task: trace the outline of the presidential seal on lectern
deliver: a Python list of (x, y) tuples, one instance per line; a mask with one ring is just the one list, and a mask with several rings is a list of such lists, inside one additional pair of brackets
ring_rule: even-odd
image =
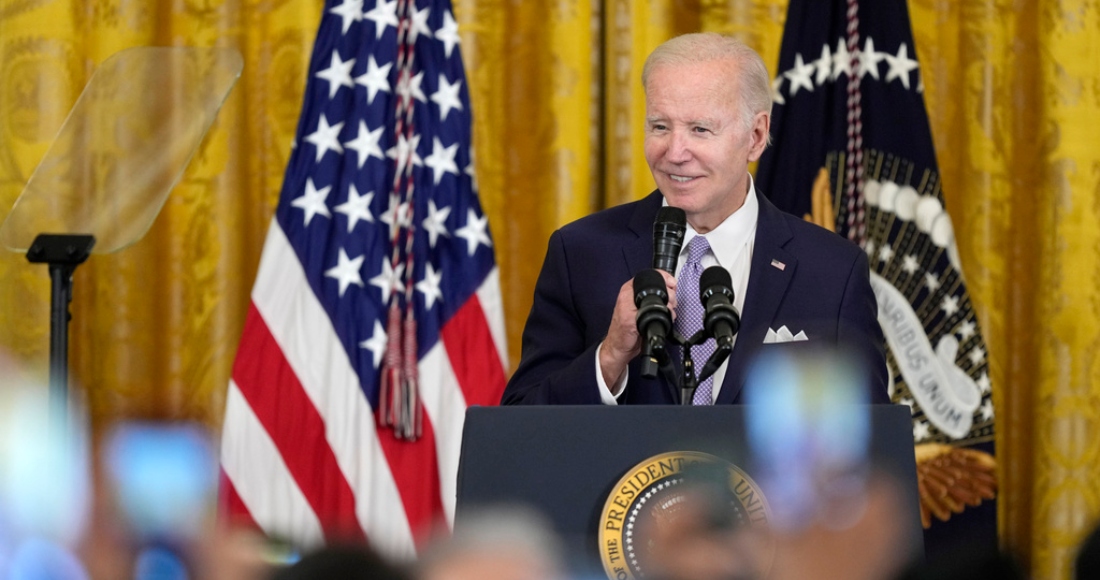
[(608, 577), (617, 580), (639, 579), (658, 572), (665, 563), (663, 557), (672, 540), (682, 540), (685, 530), (710, 530), (732, 534), (746, 526), (767, 526), (772, 512), (758, 484), (741, 468), (714, 455), (690, 451), (676, 451), (653, 456), (635, 465), (613, 486), (600, 514), (598, 540), (601, 559)]

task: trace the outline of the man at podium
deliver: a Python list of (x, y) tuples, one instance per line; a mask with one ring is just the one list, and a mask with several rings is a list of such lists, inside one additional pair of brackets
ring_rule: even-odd
[[(757, 354), (774, 349), (841, 348), (864, 366), (869, 402), (889, 403), (883, 337), (870, 284), (868, 258), (856, 245), (822, 228), (780, 211), (755, 189), (747, 164), (759, 159), (768, 143), (772, 103), (769, 74), (759, 54), (737, 40), (716, 34), (702, 33), (675, 37), (655, 49), (644, 65), (642, 80), (646, 95), (645, 156), (658, 189), (643, 199), (601, 211), (568, 224), (552, 234), (523, 335), (521, 362), (503, 394), (502, 404), (679, 404), (688, 397), (696, 405), (741, 403), (746, 370)], [(683, 372), (681, 347), (660, 345), (675, 334), (647, 322), (640, 330), (637, 303), (675, 323), (675, 333), (683, 337), (711, 335), (690, 349), (697, 372), (720, 351), (728, 358), (699, 375)], [(670, 246), (655, 241), (670, 207), (684, 210), (671, 256), (661, 254)], [(660, 358), (662, 373), (645, 372), (644, 362)], [(719, 310), (733, 324), (711, 325), (711, 315)], [(699, 383), (693, 391), (680, 392), (683, 380)], [(708, 277), (717, 265), (724, 275)]]

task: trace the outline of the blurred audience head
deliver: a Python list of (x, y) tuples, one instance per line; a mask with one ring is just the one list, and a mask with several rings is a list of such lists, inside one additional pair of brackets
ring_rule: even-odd
[(546, 522), (534, 512), (525, 509), (500, 507), (486, 510), (462, 518), (451, 536), (434, 541), (423, 554), (416, 568), (416, 577), (420, 580), (543, 580), (563, 577), (562, 549), (558, 538)]
[(272, 576), (272, 580), (310, 580), (314, 579), (337, 580), (405, 580), (409, 577), (400, 569), (388, 563), (366, 546), (350, 544), (346, 545), (334, 545), (322, 548), (308, 554), (292, 565), (277, 571)]
[(1093, 579), (1100, 578), (1100, 525), (1097, 525), (1083, 541), (1079, 547), (1074, 564), (1074, 577), (1076, 580)]
[[(944, 556), (915, 565), (896, 578), (900, 580), (1025, 580), (1027, 577), (1017, 559), (1010, 553), (988, 548), (964, 545)], [(1085, 576), (1090, 579), (1097, 576)]]

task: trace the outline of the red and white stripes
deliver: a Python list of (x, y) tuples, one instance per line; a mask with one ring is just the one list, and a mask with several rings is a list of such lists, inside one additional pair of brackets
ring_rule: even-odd
[(477, 292), (442, 329), (441, 339), (418, 363), (424, 411), (422, 437), (416, 442), (397, 440), (392, 429), (379, 427), (344, 347), (308, 283), (297, 256), (278, 223), (273, 221), (267, 238), (227, 398), (225, 429), (222, 440), (223, 495), (231, 516), (252, 521), (266, 533), (307, 547), (333, 539), (365, 538), (379, 551), (394, 558), (409, 558), (416, 554), (417, 539), (433, 526), (452, 523), (461, 429), (468, 404), (497, 404), (505, 383), (504, 330), (499, 315), (499, 285), (495, 269)]

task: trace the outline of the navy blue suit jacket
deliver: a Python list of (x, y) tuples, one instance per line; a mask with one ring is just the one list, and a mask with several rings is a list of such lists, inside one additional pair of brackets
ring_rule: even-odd
[[(867, 256), (856, 245), (829, 231), (782, 212), (760, 194), (759, 216), (740, 329), (716, 403), (740, 403), (746, 368), (760, 349), (801, 347), (808, 344), (840, 345), (853, 351), (869, 370), (868, 387), (871, 403), (888, 403), (884, 340), (877, 318), (877, 304), (870, 286)], [(601, 400), (596, 375), (596, 349), (606, 335), (620, 288), (640, 270), (652, 267), (654, 219), (663, 202), (659, 191), (643, 199), (604, 210), (565, 225), (551, 236), (543, 267), (536, 284), (533, 305), (523, 333), (521, 362), (504, 391), (501, 404), (600, 404)], [(662, 377), (644, 379), (637, 356), (629, 365), (629, 380), (618, 404), (679, 404), (680, 393)], [(785, 324), (794, 333), (805, 331), (808, 342), (763, 345), (768, 328), (778, 329)]]

